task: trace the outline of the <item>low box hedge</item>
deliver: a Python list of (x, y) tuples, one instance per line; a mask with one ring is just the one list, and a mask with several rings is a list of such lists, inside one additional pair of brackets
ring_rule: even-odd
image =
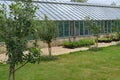
[(82, 40), (71, 42), (64, 42), (63, 45), (64, 48), (71, 48), (71, 49), (75, 48), (88, 46), (96, 44), (94, 43), (96, 42), (92, 39), (80, 39)]
[(110, 38), (100, 38), (99, 37), (98, 42), (102, 43), (100, 42), (108, 43), (112, 42), (112, 39)]

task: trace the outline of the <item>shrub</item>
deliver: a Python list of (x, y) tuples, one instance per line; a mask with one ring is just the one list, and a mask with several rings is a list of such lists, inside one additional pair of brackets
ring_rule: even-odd
[(112, 41), (119, 41), (119, 36), (118, 38), (117, 34), (113, 33), (115, 34), (110, 34), (109, 37)]
[(119, 41), (120, 39), (118, 38), (113, 38), (112, 41)]
[(112, 39), (110, 38), (100, 38), (99, 37), (98, 42), (103, 42), (108, 43), (112, 41)]
[(71, 42), (64, 42), (63, 45), (64, 48), (71, 48), (71, 49), (75, 48), (88, 46), (96, 44), (95, 43), (95, 41), (91, 39), (80, 39), (82, 40)]
[(82, 39), (78, 41), (79, 43), (79, 45), (80, 47), (93, 45), (95, 44), (95, 41), (91, 39)]
[(71, 48), (69, 49), (77, 48), (79, 46), (77, 42), (64, 42), (63, 45), (64, 48)]

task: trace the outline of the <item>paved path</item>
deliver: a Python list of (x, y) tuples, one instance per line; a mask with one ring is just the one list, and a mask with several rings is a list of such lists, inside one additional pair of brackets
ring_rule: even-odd
[[(84, 50), (88, 50), (90, 48), (84, 47), (72, 49), (63, 48), (62, 46), (58, 47), (52, 47), (52, 55), (58, 55), (65, 54), (69, 54), (71, 52), (80, 51)], [(105, 47), (117, 44), (119, 42), (112, 42), (110, 43), (99, 43), (98, 46), (101, 47)], [(42, 55), (48, 55), (48, 50), (49, 49), (45, 48), (40, 49), (42, 50)]]
[[(79, 48), (71, 49), (64, 48), (61, 46), (57, 47), (52, 47), (52, 55), (57, 55), (66, 54), (70, 54), (68, 53), (73, 52), (83, 50), (88, 50), (88, 48), (86, 47)], [(42, 55), (48, 55), (48, 49), (46, 48), (41, 49), (42, 51)]]
[[(72, 49), (62, 48), (64, 47), (60, 46), (58, 47), (52, 47), (52, 55), (58, 55), (65, 54), (69, 54), (71, 52), (80, 51), (84, 50), (88, 50), (90, 48), (84, 47)], [(112, 42), (110, 43), (99, 43), (98, 46), (101, 47), (105, 47), (117, 44), (119, 42)], [(0, 62), (6, 60), (7, 59), (5, 53), (1, 54), (0, 55)], [(43, 48), (41, 49), (42, 51), (42, 55), (48, 55), (48, 48)]]

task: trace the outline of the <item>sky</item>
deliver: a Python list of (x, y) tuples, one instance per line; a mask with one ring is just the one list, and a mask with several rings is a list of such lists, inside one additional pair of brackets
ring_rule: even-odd
[[(95, 3), (106, 4), (110, 4), (114, 2), (118, 5), (120, 5), (120, 0), (89, 0), (86, 2), (91, 3)], [(71, 1), (69, 0), (59, 0), (62, 1)]]
[(97, 3), (106, 4), (110, 4), (114, 2), (118, 5), (120, 5), (120, 0), (88, 0), (88, 3)]

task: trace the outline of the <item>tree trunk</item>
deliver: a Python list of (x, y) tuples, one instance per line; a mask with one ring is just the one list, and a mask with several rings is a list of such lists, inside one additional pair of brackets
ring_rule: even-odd
[(8, 80), (12, 80), (10, 79), (15, 80), (15, 65), (10, 64), (8, 77)]
[(49, 56), (52, 56), (51, 51), (51, 44), (49, 42), (48, 45)]
[(98, 48), (98, 35), (96, 38), (96, 48)]
[(8, 80), (11, 80), (12, 69), (10, 64), (9, 69)]
[(73, 42), (75, 42), (76, 41), (76, 37), (74, 35), (73, 37)]
[(15, 80), (15, 66), (13, 66), (12, 71), (12, 77), (13, 79), (11, 80)]
[(71, 42), (71, 37), (69, 37), (69, 42)]
[(34, 46), (37, 47), (38, 47), (37, 43), (37, 39), (35, 39)]

